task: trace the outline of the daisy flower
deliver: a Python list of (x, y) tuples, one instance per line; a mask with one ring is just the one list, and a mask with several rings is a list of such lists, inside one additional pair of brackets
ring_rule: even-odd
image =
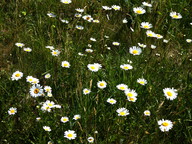
[(148, 22), (142, 22), (140, 27), (145, 29), (149, 29), (153, 27), (152, 24), (151, 24)]
[(128, 86), (124, 84), (120, 84), (116, 86), (117, 88), (118, 89), (124, 91), (128, 89)]
[(150, 116), (151, 114), (152, 113), (148, 110), (145, 110), (144, 113), (145, 116)]
[(39, 83), (39, 79), (35, 78), (32, 79), (34, 80), (30, 83), (34, 84), (38, 84)]
[(41, 119), (42, 118), (38, 117), (37, 116), (36, 121), (40, 121)]
[(52, 46), (48, 46), (44, 47), (47, 48), (51, 50), (54, 50), (54, 47)]
[(127, 19), (125, 18), (121, 21), (124, 23), (128, 23)]
[(170, 41), (165, 39), (163, 41), (164, 43), (168, 43)]
[(46, 80), (47, 79), (51, 77), (50, 73), (47, 73), (45, 76)]
[(170, 17), (171, 15), (172, 19), (181, 19), (182, 17), (180, 13), (172, 12), (170, 12)]
[(164, 95), (168, 100), (172, 100), (176, 99), (178, 94), (176, 89), (172, 88), (165, 88), (164, 90), (163, 88)]
[(156, 37), (156, 34), (150, 30), (147, 30), (146, 33), (147, 37)]
[(92, 15), (86, 15), (82, 17), (83, 19), (88, 21), (89, 22), (90, 22), (94, 19), (90, 16)]
[(101, 69), (102, 66), (100, 64), (96, 63), (92, 64), (89, 64), (87, 65), (88, 69), (92, 71), (92, 72), (96, 72), (100, 69)]
[(33, 50), (30, 48), (23, 48), (23, 50), (27, 52), (31, 52)]
[(132, 46), (134, 47), (130, 47), (129, 52), (134, 55), (140, 55), (142, 51), (140, 47)]
[(83, 26), (77, 25), (76, 24), (76, 28), (79, 30), (83, 30), (85, 28)]
[(96, 39), (91, 37), (90, 40), (95, 42), (96, 40)]
[(67, 68), (69, 68), (70, 67), (70, 63), (67, 61), (62, 61), (62, 62), (61, 66)]
[(158, 123), (159, 127), (162, 132), (164, 132), (168, 131), (173, 128), (173, 124), (170, 120), (166, 120), (162, 119), (163, 120), (159, 120)]
[(21, 48), (26, 45), (22, 43), (16, 43), (14, 44), (18, 47), (22, 47)]
[(112, 8), (116, 11), (121, 9), (121, 7), (116, 5), (113, 5)]
[(107, 6), (103, 6), (101, 7), (105, 10), (110, 10), (113, 9)]
[(16, 81), (22, 78), (23, 77), (23, 73), (19, 71), (17, 71), (13, 73), (11, 78), (13, 82), (15, 79)]
[(143, 48), (146, 48), (146, 45), (144, 44), (138, 43), (139, 46)]
[(144, 78), (139, 78), (138, 80), (137, 78), (137, 83), (141, 84), (142, 85), (146, 85), (147, 84), (147, 80), (143, 79)]
[(52, 92), (52, 88), (49, 86), (44, 86), (45, 93), (46, 92), (52, 93), (50, 92)]
[(119, 46), (121, 44), (118, 42), (113, 42), (112, 44), (115, 46)]
[(156, 34), (156, 38), (158, 39), (162, 39), (164, 37), (162, 35), (158, 34)]
[(51, 52), (53, 56), (57, 56), (61, 53), (60, 52), (59, 50), (52, 50), (52, 52)]
[(30, 76), (27, 76), (26, 79), (27, 82), (32, 83), (33, 83), (34, 77)]
[(75, 132), (76, 131), (70, 130), (64, 132), (64, 137), (70, 140), (75, 139), (77, 135)]
[(46, 144), (55, 144), (51, 141), (47, 141), (49, 142)]
[(83, 94), (87, 95), (88, 94), (92, 91), (86, 88), (84, 89), (83, 90)]
[(138, 95), (135, 90), (129, 89), (128, 89), (124, 91), (126, 96), (129, 97), (136, 97)]
[(118, 113), (118, 116), (125, 116), (129, 115), (129, 110), (128, 110), (125, 108), (120, 108), (115, 111)]
[(191, 43), (192, 41), (192, 39), (186, 39), (186, 42)]
[(100, 23), (100, 21), (96, 19), (92, 21), (94, 22), (92, 23)]
[(80, 119), (81, 117), (81, 115), (77, 114), (78, 115), (74, 115), (73, 119), (76, 120)]
[(70, 22), (68, 20), (60, 19), (62, 23), (64, 23), (68, 24)]
[(77, 13), (76, 12), (75, 17), (79, 18), (83, 16), (81, 15), (83, 14)]
[(94, 142), (94, 138), (92, 137), (88, 137), (87, 139), (89, 143), (93, 143)]
[(55, 107), (55, 103), (53, 101), (47, 100), (44, 104), (50, 107), (50, 108), (54, 108)]
[(116, 100), (112, 98), (108, 98), (107, 101), (109, 103), (113, 105), (114, 103), (115, 105), (117, 101)]
[(125, 70), (129, 70), (134, 68), (129, 64), (124, 64), (119, 66), (121, 67), (120, 68)]
[(38, 85), (40, 84), (37, 84), (33, 85), (30, 89), (30, 95), (33, 97), (37, 97), (42, 96), (43, 92), (42, 86)]
[(52, 129), (48, 126), (43, 126), (43, 129), (46, 131), (50, 132), (51, 130)]
[(107, 84), (105, 81), (99, 81), (98, 80), (97, 85), (100, 89), (102, 89), (106, 88)]
[(56, 15), (52, 13), (48, 13), (46, 14), (50, 17), (56, 17)]
[(135, 102), (136, 102), (137, 98), (135, 97), (127, 97), (128, 101)]
[(74, 9), (78, 12), (82, 13), (83, 11), (84, 13), (84, 9), (78, 8)]
[(69, 4), (73, 1), (69, 0), (61, 0), (62, 3), (67, 4)]
[(152, 7), (152, 4), (150, 4), (146, 2), (142, 2), (143, 5), (148, 7)]
[(65, 123), (69, 121), (69, 118), (67, 117), (61, 117), (61, 122)]
[(94, 51), (91, 49), (86, 49), (85, 51), (89, 53), (92, 53)]
[(132, 9), (134, 10), (133, 11), (137, 14), (143, 14), (147, 11), (141, 7), (137, 7)]
[(11, 107), (10, 109), (9, 107), (8, 113), (9, 115), (13, 115), (17, 113), (17, 108), (15, 108)]
[(153, 49), (156, 49), (156, 46), (155, 45), (151, 45), (152, 50)]

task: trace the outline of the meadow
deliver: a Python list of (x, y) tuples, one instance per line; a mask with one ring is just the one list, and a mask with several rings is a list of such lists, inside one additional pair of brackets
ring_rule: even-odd
[(86, 144), (90, 143), (101, 144), (192, 144), (192, 139), (192, 15), (192, 0), (148, 0), (144, 1), (134, 0), (0, 0), (0, 113), (0, 144)]

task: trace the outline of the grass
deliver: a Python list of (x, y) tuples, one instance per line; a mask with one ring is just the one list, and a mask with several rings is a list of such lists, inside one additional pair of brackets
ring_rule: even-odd
[[(178, 0), (165, 0), (151, 1), (153, 8), (145, 8), (147, 12), (142, 15), (135, 15), (132, 9), (141, 5), (141, 1), (135, 0), (125, 1), (127, 0), (105, 0), (101, 1), (93, 0), (73, 0), (71, 4), (66, 5), (56, 0), (19, 0), (1, 0), (0, 4), (1, 8), (0, 17), (0, 79), (0, 143), (4, 144), (16, 144), (20, 143), (33, 144), (44, 144), (50, 141), (58, 144), (69, 143), (79, 144), (80, 143), (88, 143), (87, 138), (91, 136), (95, 139), (94, 143), (99, 144), (133, 144), (138, 143), (151, 144), (149, 143), (169, 144), (192, 143), (191, 110), (191, 106), (192, 102), (191, 98), (192, 84), (191, 43), (186, 42), (187, 38), (192, 38), (191, 19), (191, 8), (192, 2), (189, 0), (182, 1)], [(48, 85), (52, 87), (52, 91), (53, 97), (40, 97), (34, 98), (29, 94), (29, 90), (32, 85), (26, 82), (26, 76), (32, 76), (38, 78), (42, 86)], [(135, 103), (127, 101), (126, 97), (123, 92), (118, 90), (115, 86), (121, 83), (126, 83), (130, 89), (135, 89), (138, 94), (138, 98)], [(153, 31), (162, 35), (170, 42), (164, 43), (162, 39), (150, 38), (145, 35), (146, 30), (140, 28), (140, 22), (147, 21), (153, 24), (152, 32)], [(100, 19), (100, 24), (86, 22), (84, 19), (74, 17), (75, 12), (75, 8), (85, 8), (84, 14), (89, 14), (95, 19)], [(61, 105), (62, 109), (55, 109), (50, 112), (42, 112), (40, 103), (47, 100), (53, 101), (57, 104)], [(173, 128), (168, 132), (161, 132), (157, 122), (159, 119), (167, 119), (173, 122)], [(178, 97), (172, 101), (166, 99), (163, 93), (163, 89), (168, 87), (173, 87), (178, 90)], [(138, 42), (148, 45), (139, 56), (134, 56), (129, 53), (129, 47), (136, 46)], [(74, 130), (77, 134), (77, 138), (70, 141), (64, 137), (64, 132), (69, 129)], [(104, 11), (101, 6), (105, 5), (110, 6), (115, 4), (120, 5), (122, 9), (119, 11)], [(97, 72), (92, 72), (88, 70), (87, 65), (94, 63), (100, 63), (103, 67)], [(116, 109), (124, 107), (130, 111), (130, 115), (123, 117), (117, 116)], [(18, 70), (24, 73), (24, 77), (17, 81), (11, 81), (11, 75)], [(62, 53), (57, 57), (52, 56), (49, 49), (44, 48), (48, 45), (52, 45), (57, 49)], [(133, 69), (128, 71), (121, 70), (119, 65), (127, 63), (127, 60), (131, 60)], [(28, 53), (14, 45), (18, 42), (22, 42), (28, 47), (32, 48), (32, 52)], [(180, 12), (183, 18), (179, 20), (172, 19), (168, 14), (172, 11)], [(97, 81), (103, 80), (107, 82), (107, 88), (102, 90), (97, 87)], [(144, 86), (138, 84), (136, 79), (144, 77), (148, 83)], [(65, 60), (72, 64), (69, 69), (61, 67), (61, 62)], [(14, 115), (9, 115), (8, 111), (10, 107), (16, 107), (18, 112)], [(116, 105), (111, 105), (105, 101), (111, 97), (117, 100)], [(60, 123), (61, 116), (68, 116), (70, 121), (66, 123)], [(85, 53), (88, 44), (92, 44), (93, 53)], [(87, 95), (82, 94), (85, 87), (91, 89), (91, 93)], [(151, 117), (144, 116), (143, 112), (147, 109), (151, 111)], [(52, 12), (58, 16), (55, 18), (51, 18), (47, 16), (47, 12)], [(72, 119), (75, 114), (80, 114), (82, 118), (76, 121)], [(51, 126), (52, 132), (46, 132), (42, 126)], [(80, 31), (75, 28), (76, 24), (84, 26), (84, 30)], [(62, 23), (59, 18), (69, 20), (69, 24)], [(50, 79), (45, 79), (44, 75), (48, 73), (52, 74)], [(113, 41), (120, 42), (120, 46), (112, 46)], [(149, 48), (152, 44), (157, 46), (156, 50)], [(121, 23), (124, 18), (128, 20), (127, 24)], [(90, 41), (90, 37), (96, 38), (96, 42)], [(36, 121), (36, 117), (41, 117), (41, 121)], [(86, 54), (85, 56), (78, 55), (79, 52)], [(112, 50), (107, 50), (106, 44)], [(109, 35), (109, 39), (105, 38), (105, 35)], [(130, 27), (134, 29), (133, 33)]]

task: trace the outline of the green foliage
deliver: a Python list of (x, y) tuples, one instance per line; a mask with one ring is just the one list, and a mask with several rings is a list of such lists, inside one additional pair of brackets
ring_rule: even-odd
[[(192, 84), (191, 44), (186, 42), (186, 38), (192, 38), (192, 29), (190, 24), (192, 2), (189, 0), (163, 0), (151, 1), (153, 8), (146, 7), (146, 13), (143, 15), (137, 15), (133, 12), (133, 8), (141, 5), (141, 1), (137, 0), (73, 0), (72, 4), (66, 5), (57, 0), (1, 0), (0, 19), (0, 52), (4, 55), (0, 57), (0, 94), (0, 143), (14, 144), (46, 144), (49, 140), (59, 144), (68, 143), (75, 144), (84, 143), (88, 143), (87, 138), (93, 136), (97, 144), (138, 144), (142, 143), (146, 144), (155, 143), (166, 144), (179, 143), (192, 143), (191, 110), (191, 106), (192, 102), (191, 98)], [(26, 76), (32, 76), (38, 78), (42, 86), (48, 85), (52, 87), (52, 91), (53, 97), (40, 97), (34, 98), (29, 94), (29, 90), (32, 85), (26, 82)], [(144, 30), (140, 28), (140, 23), (146, 21), (153, 24), (153, 31), (162, 35), (170, 42), (164, 43), (162, 39), (148, 38)], [(126, 83), (130, 89), (135, 89), (138, 94), (138, 100), (134, 103), (127, 100), (125, 94), (117, 89), (116, 86), (121, 83)], [(98, 19), (100, 23), (90, 23), (80, 18), (75, 18), (75, 8), (85, 8), (84, 14), (90, 14), (94, 19)], [(42, 112), (40, 103), (48, 100), (53, 101), (57, 104), (61, 105), (61, 109), (55, 109), (50, 112)], [(169, 119), (174, 123), (173, 128), (168, 132), (164, 133), (160, 131), (157, 121), (161, 119)], [(163, 93), (163, 89), (168, 87), (173, 87), (178, 90), (178, 97), (172, 101), (166, 99)], [(129, 47), (139, 45), (136, 43), (145, 43), (147, 46), (138, 57), (129, 53)], [(74, 130), (77, 134), (77, 139), (70, 141), (64, 137), (64, 132), (69, 129)], [(117, 116), (116, 110), (121, 107), (125, 107), (130, 111), (130, 115), (123, 117)], [(88, 70), (87, 65), (94, 63), (100, 63), (103, 67), (97, 72), (92, 72)], [(102, 5), (113, 6), (111, 5), (120, 5), (122, 9), (119, 11), (103, 11)], [(24, 73), (24, 77), (17, 81), (11, 81), (11, 75), (18, 70)], [(62, 53), (57, 57), (52, 56), (50, 50), (44, 47), (52, 45)], [(183, 18), (179, 20), (172, 19), (169, 15), (172, 10), (181, 13)], [(133, 69), (126, 71), (120, 69), (120, 65), (128, 63), (127, 60), (131, 60)], [(21, 48), (14, 46), (18, 42), (24, 43), (26, 47), (30, 47), (33, 52), (27, 53)], [(97, 82), (103, 80), (107, 82), (107, 88), (101, 90), (97, 86)], [(136, 79), (144, 77), (148, 83), (144, 86), (138, 84)], [(61, 67), (61, 62), (66, 60), (72, 65), (69, 69)], [(9, 115), (8, 111), (10, 107), (16, 107), (18, 112), (14, 115)], [(117, 100), (116, 105), (111, 105), (105, 101), (111, 97)], [(63, 124), (60, 120), (62, 116), (68, 116), (70, 121)], [(85, 53), (88, 44), (92, 44), (93, 53)], [(91, 89), (91, 93), (87, 95), (82, 94), (85, 87)], [(151, 117), (144, 116), (143, 112), (147, 109), (151, 111)], [(46, 132), (42, 127), (46, 125), (52, 128), (52, 132)], [(75, 114), (80, 114), (82, 118), (76, 121), (72, 119)], [(85, 27), (83, 31), (76, 29), (76, 25), (81, 25)], [(56, 18), (51, 18), (46, 14), (51, 12), (55, 14)], [(44, 76), (48, 73), (52, 74), (50, 79), (45, 79)], [(62, 23), (59, 19), (67, 19), (69, 24)], [(120, 42), (120, 46), (115, 46), (111, 44), (116, 41)], [(96, 43), (89, 40), (92, 37), (96, 38)], [(125, 24), (121, 22), (125, 18), (129, 21)], [(156, 45), (157, 49), (151, 49), (150, 45)], [(40, 121), (35, 120), (38, 117), (42, 117)], [(80, 51), (84, 56), (77, 55)], [(109, 39), (104, 37), (109, 35)], [(130, 27), (134, 29), (133, 33)], [(109, 46), (111, 50), (107, 49)]]

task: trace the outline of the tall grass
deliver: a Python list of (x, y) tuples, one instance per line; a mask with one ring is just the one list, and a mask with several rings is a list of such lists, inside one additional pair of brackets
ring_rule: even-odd
[[(192, 10), (191, 8), (192, 2), (189, 0), (182, 1), (178, 0), (168, 0), (148, 1), (153, 4), (153, 8), (145, 8), (147, 12), (143, 15), (136, 15), (133, 11), (133, 7), (141, 6), (141, 1), (137, 0), (112, 0), (114, 1), (106, 0), (101, 1), (93, 0), (73, 0), (71, 4), (66, 5), (56, 0), (15, 0), (1, 0), (0, 21), (1, 32), (0, 37), (1, 67), (0, 80), (0, 143), (19, 144), (23, 143), (30, 144), (44, 144), (50, 141), (60, 144), (67, 143), (88, 143), (87, 138), (91, 136), (95, 139), (94, 143), (101, 144), (129, 144), (142, 143), (146, 144), (155, 143), (192, 143), (191, 110), (191, 106), (192, 102), (191, 98), (192, 84), (191, 44), (186, 42), (186, 38), (192, 38), (191, 14)], [(39, 79), (42, 86), (48, 85), (52, 87), (53, 97), (42, 97), (34, 98), (28, 93), (32, 84), (27, 83), (25, 78), (30, 75)], [(145, 30), (140, 28), (140, 22), (147, 21), (153, 24), (153, 31), (164, 36), (169, 42), (165, 43), (161, 40), (146, 37)], [(135, 89), (138, 94), (138, 99), (135, 103), (127, 101), (125, 94), (117, 89), (115, 86), (121, 83), (126, 83), (130, 89)], [(80, 18), (74, 18), (75, 8), (85, 8), (84, 14), (89, 14), (95, 19), (100, 19), (100, 24), (86, 22)], [(45, 102), (47, 100), (51, 100), (63, 107), (60, 109), (56, 109), (51, 112), (42, 112), (39, 107), (41, 102)], [(170, 119), (174, 124), (173, 128), (168, 132), (161, 132), (157, 122), (159, 119)], [(163, 89), (167, 87), (175, 87), (178, 91), (178, 97), (172, 101), (167, 100), (163, 93)], [(129, 47), (136, 45), (138, 43), (143, 43), (147, 45), (140, 56), (134, 56), (129, 53)], [(70, 141), (64, 137), (64, 131), (69, 129), (74, 130), (77, 134), (77, 139)], [(117, 116), (116, 110), (121, 107), (125, 107), (131, 112), (127, 117), (121, 117)], [(110, 6), (115, 4), (120, 5), (122, 9), (119, 11), (104, 11), (101, 6), (106, 5)], [(94, 63), (100, 63), (103, 67), (97, 72), (92, 72), (88, 70), (87, 65)], [(11, 81), (11, 75), (17, 70), (23, 72), (24, 76), (21, 80), (15, 81)], [(32, 52), (28, 53), (15, 46), (15, 42), (22, 42), (28, 47), (32, 48)], [(119, 65), (127, 63), (127, 60), (132, 60), (133, 69), (128, 71), (121, 70)], [(48, 45), (52, 45), (57, 49), (62, 53), (57, 57), (52, 56), (49, 49), (44, 48)], [(183, 18), (179, 20), (174, 20), (168, 15), (172, 10), (181, 13)], [(97, 87), (97, 82), (103, 80), (107, 82), (107, 88), (102, 90)], [(148, 82), (146, 86), (139, 85), (136, 80), (141, 77), (145, 78)], [(10, 107), (17, 107), (18, 112), (14, 115), (9, 115), (7, 112)], [(61, 62), (65, 60), (69, 61), (71, 65), (69, 69), (61, 67)], [(105, 101), (111, 97), (117, 100), (116, 105), (111, 105)], [(70, 121), (66, 123), (60, 123), (61, 116), (68, 116)], [(92, 44), (93, 53), (85, 53), (88, 44)], [(87, 95), (82, 94), (85, 87), (91, 89), (91, 93)], [(47, 16), (47, 12), (53, 12), (57, 15), (55, 19)], [(151, 111), (151, 117), (144, 116), (143, 112), (147, 109)], [(52, 128), (52, 132), (46, 132), (42, 127), (46, 125)], [(72, 119), (75, 114), (80, 114), (82, 118), (76, 121)], [(84, 30), (80, 31), (75, 28), (76, 24), (84, 26)], [(69, 24), (65, 24), (60, 21), (60, 18), (69, 20)], [(44, 75), (48, 73), (52, 74), (50, 79), (45, 79)], [(115, 46), (111, 44), (115, 41), (120, 42), (120, 46)], [(89, 41), (91, 37), (97, 38), (96, 42)], [(151, 49), (149, 45), (156, 45), (157, 49)], [(127, 18), (128, 23), (122, 23), (123, 18)], [(84, 53), (85, 56), (78, 55), (79, 52)], [(40, 121), (35, 120), (38, 117), (42, 117)], [(112, 49), (107, 49), (106, 45)], [(133, 33), (130, 27), (134, 29)], [(108, 40), (105, 35), (109, 36)]]

